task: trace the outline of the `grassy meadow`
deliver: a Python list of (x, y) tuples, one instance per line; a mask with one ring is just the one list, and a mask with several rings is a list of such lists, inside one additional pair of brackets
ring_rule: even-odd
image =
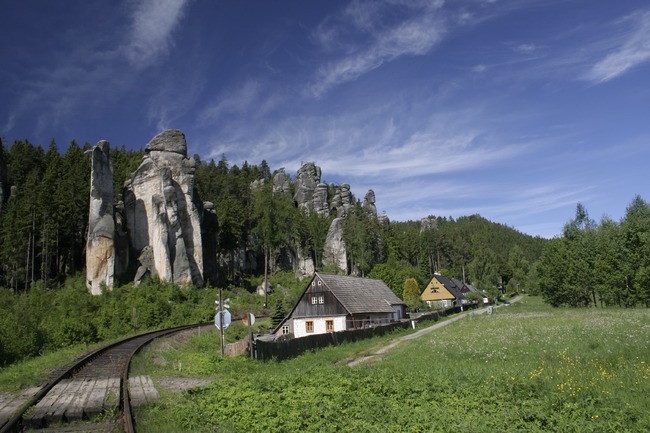
[(349, 368), (345, 362), (370, 352), (403, 333), (326, 349), (283, 362), (256, 362), (244, 358), (221, 358), (215, 333), (203, 333), (182, 344), (157, 344), (142, 352), (133, 368), (136, 374), (150, 374), (154, 376), (213, 378), (212, 384), (180, 393), (162, 392), (162, 399), (136, 411), (138, 432), (248, 432), (253, 431), (286, 432), (302, 431), (325, 432), (353, 431), (372, 432), (637, 432), (650, 430), (650, 309), (555, 309), (543, 304), (539, 298), (529, 297), (509, 307), (502, 307), (493, 315), (470, 316), (414, 340), (403, 342), (380, 358)]

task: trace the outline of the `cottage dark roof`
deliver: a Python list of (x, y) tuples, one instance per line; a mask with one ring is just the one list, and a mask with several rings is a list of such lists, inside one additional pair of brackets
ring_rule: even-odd
[(438, 274), (434, 274), (433, 278), (436, 278), (455, 298), (460, 299), (464, 298), (463, 294), (460, 287), (459, 287), (452, 281), (442, 275)]
[(330, 274), (322, 274), (316, 273), (314, 278), (319, 278), (336, 297), (343, 306), (350, 314), (373, 313), (393, 313), (392, 305), (403, 305), (403, 303), (382, 280)]

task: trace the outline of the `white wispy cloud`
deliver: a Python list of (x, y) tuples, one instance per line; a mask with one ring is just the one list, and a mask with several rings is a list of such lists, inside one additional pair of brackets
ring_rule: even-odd
[(138, 67), (147, 67), (160, 56), (166, 54), (173, 42), (171, 35), (183, 16), (190, 0), (141, 0), (134, 3), (130, 18), (131, 24), (127, 42), (123, 48), (125, 55), (131, 64)]
[(190, 67), (184, 67), (176, 71), (166, 71), (158, 80), (160, 84), (155, 87), (155, 91), (148, 102), (149, 106), (148, 113), (150, 123), (155, 124), (158, 131), (171, 128), (180, 128), (188, 125), (178, 125), (178, 120), (191, 111), (202, 94), (205, 84), (205, 79), (200, 59), (195, 58)]
[(11, 113), (8, 117), (6, 122), (3, 126), (1, 131), (2, 135), (4, 135), (8, 133), (13, 127), (15, 123), (15, 114)]
[(213, 123), (225, 115), (238, 115), (245, 114), (249, 118), (253, 118), (267, 113), (275, 108), (284, 98), (272, 89), (265, 80), (249, 79), (238, 84), (236, 89), (229, 88), (223, 91), (213, 99), (217, 100), (211, 103), (200, 111), (198, 122), (204, 125)]
[(622, 43), (618, 44), (603, 58), (593, 65), (585, 75), (587, 80), (597, 83), (602, 83), (611, 80), (624, 74), (633, 68), (650, 61), (650, 11), (643, 10), (624, 18), (617, 23), (617, 27), (624, 31), (622, 39)]
[[(333, 59), (319, 68), (314, 79), (307, 87), (307, 93), (315, 97), (321, 97), (332, 88), (343, 83), (352, 81), (390, 61), (405, 55), (423, 55), (430, 51), (443, 37), (446, 31), (445, 19), (439, 12), (444, 2), (436, 1), (426, 3), (352, 2), (338, 18), (324, 21), (324, 25), (319, 26), (314, 39), (319, 42), (322, 49), (331, 50), (335, 47), (340, 47), (343, 52), (341, 56)], [(340, 35), (350, 31), (349, 26), (361, 36), (363, 41), (354, 45), (343, 43)], [(386, 9), (396, 9), (403, 11), (404, 7), (409, 12), (391, 24), (381, 20), (387, 16)]]
[[(71, 119), (80, 116), (84, 112), (97, 112), (114, 102), (131, 90), (141, 77), (136, 71), (152, 64), (166, 54), (172, 45), (171, 35), (181, 19), (189, 0), (144, 0), (128, 3), (127, 9), (115, 9), (118, 13), (107, 17), (107, 23), (93, 27), (84, 22), (67, 30), (69, 37), (75, 43), (55, 44), (58, 51), (43, 59), (43, 65), (38, 68), (31, 68), (15, 80), (15, 85), (21, 89), (21, 95), (12, 106), (12, 122), (7, 122), (5, 129), (10, 130), (14, 123), (30, 114), (34, 119), (34, 135), (54, 135), (56, 128), (67, 128)], [(160, 112), (157, 117), (169, 119), (169, 113)], [(95, 8), (97, 14), (107, 13), (102, 7)], [(97, 27), (99, 31), (93, 32), (88, 29)], [(77, 135), (76, 131), (69, 131), (73, 135)]]

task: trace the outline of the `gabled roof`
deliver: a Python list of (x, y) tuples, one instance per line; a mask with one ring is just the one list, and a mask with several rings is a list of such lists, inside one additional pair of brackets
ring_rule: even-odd
[(464, 298), (463, 294), (460, 287), (459, 287), (452, 281), (440, 274), (434, 274), (433, 279), (437, 279), (455, 298), (460, 299)]
[(468, 286), (466, 284), (455, 278), (452, 278), (451, 281), (458, 287), (462, 294), (463, 293), (468, 293), (470, 290)]
[(314, 278), (318, 277), (333, 294), (350, 314), (373, 313), (393, 313), (392, 305), (402, 305), (405, 303), (396, 296), (388, 286), (381, 280), (329, 274), (320, 274), (316, 273)]
[(275, 328), (271, 333), (274, 334), (292, 317), (298, 305), (311, 285), (315, 278), (319, 278), (350, 314), (371, 313), (394, 313), (393, 305), (405, 305), (405, 303), (395, 295), (389, 287), (381, 280), (337, 275), (333, 274), (320, 274), (316, 272), (311, 279), (290, 312), (285, 317)]

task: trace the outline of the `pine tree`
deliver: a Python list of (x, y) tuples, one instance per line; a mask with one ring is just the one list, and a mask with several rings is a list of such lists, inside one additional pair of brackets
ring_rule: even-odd
[(276, 301), (273, 312), (271, 317), (272, 325), (275, 329), (282, 321), (285, 317), (286, 313), (283, 300), (279, 297)]

